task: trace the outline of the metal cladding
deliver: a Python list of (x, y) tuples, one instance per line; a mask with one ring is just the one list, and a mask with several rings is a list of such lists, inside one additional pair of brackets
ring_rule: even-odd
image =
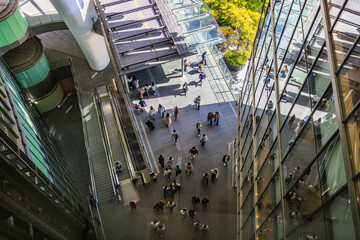
[(50, 67), (49, 63), (44, 53), (40, 38), (34, 37), (28, 39), (21, 45), (7, 52), (3, 57), (6, 62), (13, 73), (15, 78), (22, 89), (24, 89), (31, 101), (35, 101), (38, 109), (41, 112), (49, 111), (58, 105), (61, 101), (63, 97), (63, 91), (61, 85), (56, 81), (51, 78)]
[(27, 38), (29, 33), (28, 30), (28, 24), (25, 18), (19, 10), (18, 1), (12, 0), (0, 0), (0, 49), (3, 53), (12, 48), (22, 43)]

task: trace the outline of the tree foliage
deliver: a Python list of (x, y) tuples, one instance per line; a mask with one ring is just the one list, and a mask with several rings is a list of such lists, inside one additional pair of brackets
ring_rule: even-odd
[(236, 57), (240, 54), (249, 57), (251, 53), (251, 49), (253, 40), (254, 40), (264, 1), (265, 0), (205, 0), (209, 6), (214, 16), (218, 22), (221, 27), (221, 29), (228, 40), (228, 45), (236, 45)]

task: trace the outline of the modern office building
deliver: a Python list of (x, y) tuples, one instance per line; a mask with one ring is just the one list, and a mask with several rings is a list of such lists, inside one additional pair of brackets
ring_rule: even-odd
[(254, 44), (253, 52), (244, 83), (239, 103), (238, 154), (238, 207), (238, 239), (360, 239), (359, 209), (360, 199), (360, 129), (360, 51), (360, 2), (356, 0), (284, 0), (282, 1), (266, 1)]

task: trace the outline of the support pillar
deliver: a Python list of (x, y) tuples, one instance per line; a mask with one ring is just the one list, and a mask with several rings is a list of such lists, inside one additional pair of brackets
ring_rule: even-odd
[(71, 32), (82, 50), (91, 68), (96, 71), (100, 71), (104, 69), (109, 64), (110, 60), (106, 45), (104, 37), (95, 33), (93, 28), (94, 20), (92, 19), (97, 19), (97, 14), (93, 2), (90, 0), (75, 1), (71, 0), (50, 0), (53, 5), (56, 9)]

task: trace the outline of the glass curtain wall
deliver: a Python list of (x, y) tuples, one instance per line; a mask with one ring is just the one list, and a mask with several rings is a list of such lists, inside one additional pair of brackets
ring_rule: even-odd
[(242, 102), (239, 108), (239, 121), (238, 158), (240, 186), (238, 190), (239, 202), (239, 213), (238, 239), (360, 239), (359, 225), (360, 166), (360, 3), (356, 0), (274, 0), (273, 2), (265, 1), (264, 5), (265, 13), (261, 20), (255, 40), (253, 54), (242, 90)]
[[(0, 71), (8, 90), (12, 100), (8, 105), (15, 116), (13, 124), (17, 123), (17, 138), (15, 142), (33, 162), (40, 171), (57, 187), (72, 204), (78, 208), (80, 200), (77, 188), (75, 185), (70, 172), (58, 147), (48, 132), (39, 115), (36, 111), (33, 106), (27, 104), (22, 95), (22, 91), (9, 71), (3, 62), (0, 59)], [(1, 90), (6, 91), (5, 88), (0, 86)], [(4, 131), (3, 128), (0, 129)]]

